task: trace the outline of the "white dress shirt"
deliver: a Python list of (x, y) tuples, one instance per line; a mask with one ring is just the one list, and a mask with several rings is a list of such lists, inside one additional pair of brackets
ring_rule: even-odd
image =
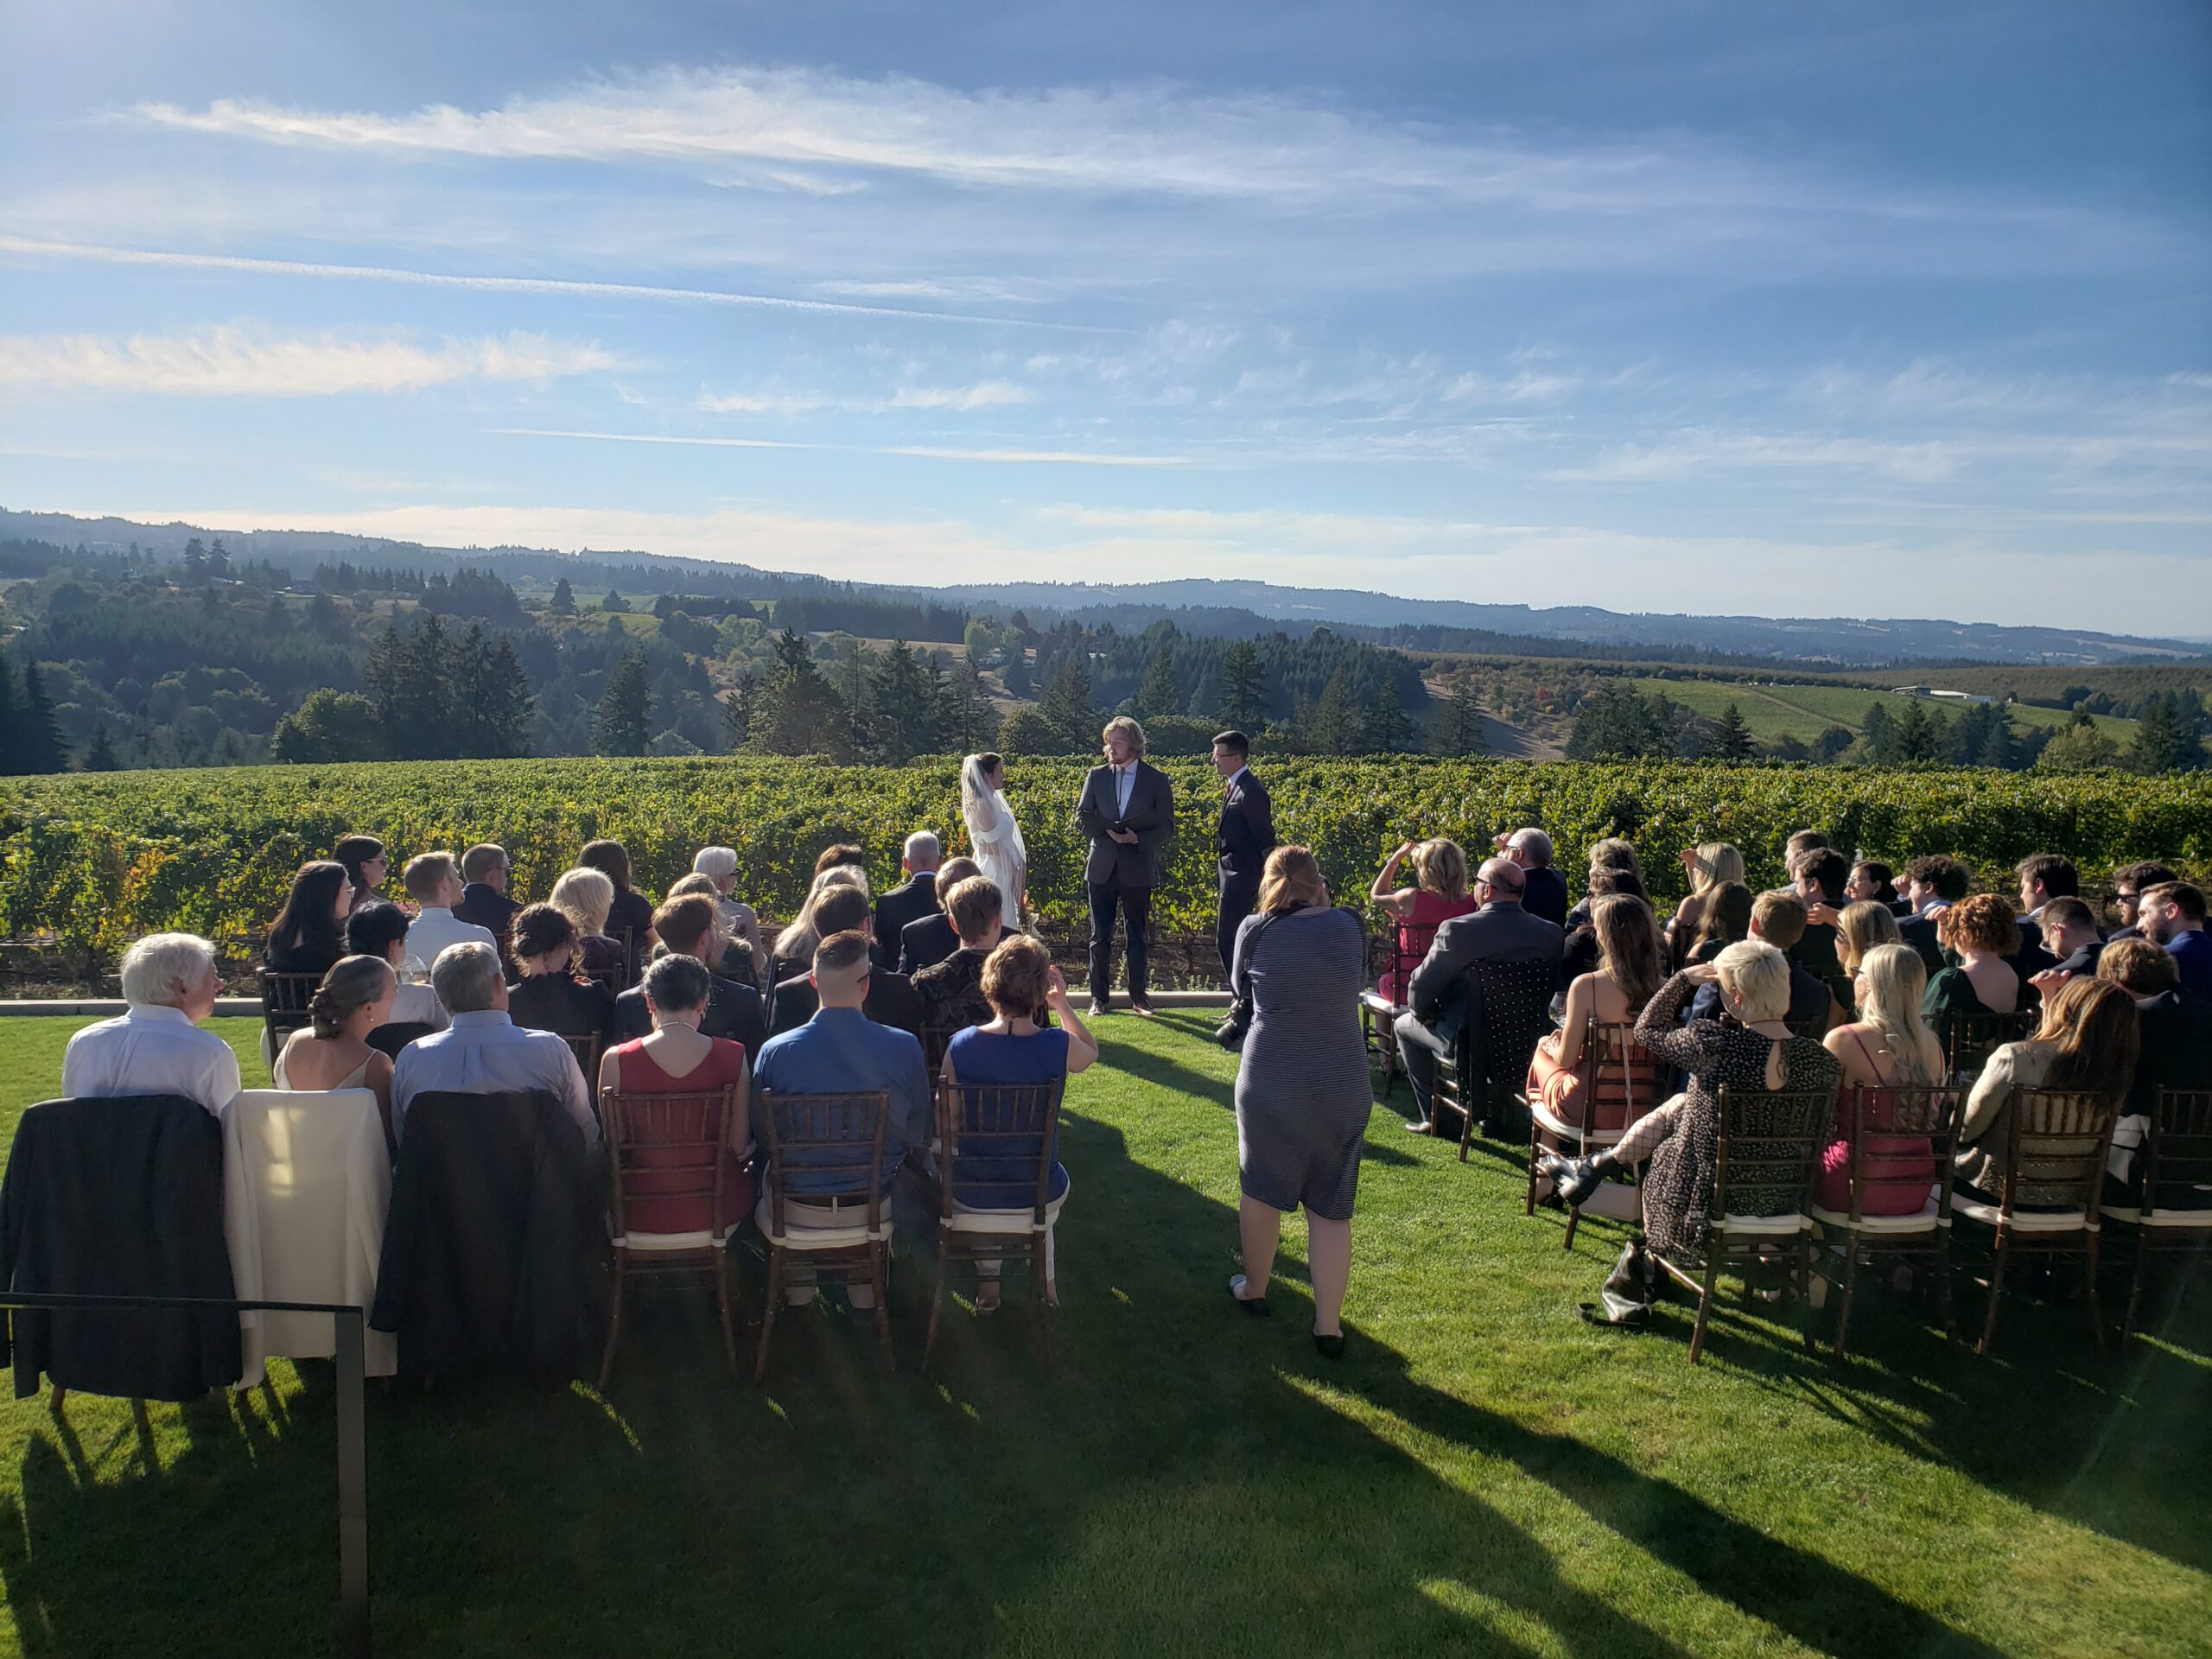
[(448, 946), (463, 942), (480, 943), (497, 950), (499, 941), (487, 929), (455, 918), (450, 909), (424, 906), (410, 925), (405, 940), (406, 955), (419, 960), (426, 970), (434, 965), (438, 953)]
[(1133, 787), (1137, 762), (1134, 760), (1124, 766), (1115, 766), (1117, 801), (1116, 812), (1117, 819), (1126, 819)]
[(424, 1024), (437, 1031), (448, 1029), (449, 1020), (432, 987), (403, 981), (397, 985), (396, 997), (389, 1019), (392, 1024)]
[(589, 1142), (597, 1141), (601, 1132), (580, 1068), (570, 1046), (557, 1034), (517, 1027), (503, 1009), (453, 1014), (450, 1028), (410, 1043), (396, 1059), (391, 1090), (392, 1129), (396, 1139), (403, 1139), (406, 1110), (413, 1096), (428, 1092), (490, 1093), (546, 1090), (557, 1095)]
[(194, 1025), (181, 1010), (163, 1005), (132, 1005), (124, 1015), (97, 1022), (77, 1032), (68, 1041), (63, 1063), (61, 1092), (67, 1098), (92, 1098), (169, 1094), (193, 1099), (217, 1116), (241, 1090), (238, 1058), (227, 1041)]

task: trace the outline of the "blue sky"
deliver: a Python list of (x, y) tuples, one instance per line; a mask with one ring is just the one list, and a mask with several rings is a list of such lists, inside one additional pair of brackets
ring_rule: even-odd
[(16, 0), (0, 16), (0, 505), (479, 543), (647, 549), (893, 582), (1236, 576), (1494, 601), (1763, 614), (1923, 615), (2212, 634), (2212, 13), (2200, 3), (2079, 5), (973, 4), (286, 5)]

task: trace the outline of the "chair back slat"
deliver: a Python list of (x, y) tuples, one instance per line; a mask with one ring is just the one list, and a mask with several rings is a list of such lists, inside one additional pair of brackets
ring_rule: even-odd
[(265, 1027), (275, 1051), (295, 1031), (312, 1024), (308, 1007), (324, 976), (318, 974), (278, 972), (264, 969), (257, 975)]
[(889, 1110), (889, 1090), (815, 1095), (762, 1090), (760, 1113), (770, 1173), (769, 1191), (775, 1231), (786, 1232), (787, 1176), (804, 1171), (813, 1190), (799, 1196), (808, 1203), (866, 1201), (868, 1227), (878, 1225), (883, 1193), (880, 1169)]
[(2094, 1222), (2099, 1211), (2110, 1141), (2117, 1119), (2117, 1103), (2092, 1093), (2052, 1090), (2015, 1090), (2006, 1103), (2007, 1134), (2000, 1206), (2007, 1217), (2019, 1210), (2084, 1210)]
[(1625, 1130), (1666, 1097), (1664, 1067), (1636, 1040), (1632, 1023), (1591, 1024), (1586, 1031), (1584, 1055), (1584, 1075), (1588, 1080), (1584, 1127), (1601, 1130)]
[(2184, 1090), (2163, 1086), (2157, 1091), (2142, 1152), (2144, 1171), (2143, 1213), (2189, 1211), (2212, 1227), (2212, 1090)]
[(938, 1096), (938, 1128), (942, 1153), (940, 1190), (942, 1215), (951, 1216), (958, 1201), (982, 1209), (1032, 1211), (1034, 1225), (1044, 1226), (1057, 1154), (1058, 1125), (1065, 1084), (1062, 1078), (1025, 1084), (947, 1084)]
[(935, 1080), (941, 1073), (946, 1050), (950, 1041), (965, 1027), (955, 1025), (946, 1026), (925, 1025), (920, 1032), (928, 1075)]
[(1963, 1091), (1951, 1086), (1853, 1086), (1840, 1097), (1839, 1106), (1848, 1137), (1849, 1214), (1855, 1224), (1869, 1212), (1885, 1214), (1887, 1207), (1873, 1205), (1878, 1194), (1891, 1190), (1936, 1190), (1938, 1217), (1949, 1217), (1953, 1185), (1948, 1175), (1954, 1163), (1963, 1114)]
[(2030, 1038), (2038, 1020), (2033, 1009), (2022, 1009), (2008, 1014), (1961, 1012), (1952, 1014), (1943, 1020), (1942, 1033), (1949, 1076), (1955, 1080), (1966, 1082), (1980, 1073), (1996, 1047)]
[(569, 1034), (557, 1033), (563, 1036), (563, 1040), (570, 1047), (588, 1089), (595, 1096), (598, 1088), (598, 1067), (603, 1051), (603, 1037), (598, 1033)]
[(615, 1089), (601, 1091), (599, 1103), (603, 1135), (609, 1152), (610, 1207), (617, 1235), (627, 1233), (626, 1210), (634, 1201), (646, 1196), (661, 1204), (700, 1204), (706, 1206), (714, 1236), (722, 1236), (734, 1219), (727, 1215), (723, 1151), (729, 1142), (735, 1094), (734, 1084), (694, 1092), (628, 1092)]
[(1802, 1213), (1809, 1198), (1821, 1151), (1827, 1137), (1838, 1096), (1835, 1086), (1802, 1090), (1738, 1090), (1724, 1084), (1718, 1102), (1717, 1164), (1710, 1216)]
[(1529, 962), (1478, 962), (1468, 971), (1469, 1022), (1467, 1027), (1469, 1076), (1463, 1080), (1466, 1103), (1486, 1118), (1497, 1116), (1499, 1103), (1522, 1087), (1538, 1041), (1550, 1027), (1549, 1008), (1558, 975), (1555, 963)]

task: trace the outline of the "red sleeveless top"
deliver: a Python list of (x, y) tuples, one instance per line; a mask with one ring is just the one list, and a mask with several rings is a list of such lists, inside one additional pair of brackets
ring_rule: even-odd
[[(709, 1231), (713, 1223), (711, 1198), (680, 1196), (683, 1188), (698, 1184), (696, 1176), (659, 1173), (678, 1159), (673, 1153), (633, 1139), (623, 1150), (625, 1225), (631, 1232), (672, 1234)], [(695, 1069), (679, 1077), (669, 1075), (645, 1049), (643, 1038), (615, 1047), (623, 1095), (710, 1094), (741, 1080), (747, 1057), (743, 1045), (731, 1039), (714, 1039), (709, 1055)], [(755, 1197), (749, 1166), (739, 1152), (724, 1148), (722, 1215), (726, 1227), (734, 1230), (749, 1213)], [(690, 1139), (704, 1139), (712, 1130), (702, 1123)], [(707, 1109), (702, 1102), (697, 1109), (702, 1116)]]

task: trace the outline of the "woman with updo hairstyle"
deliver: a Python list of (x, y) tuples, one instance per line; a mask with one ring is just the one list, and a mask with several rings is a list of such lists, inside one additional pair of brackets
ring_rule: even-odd
[(345, 867), (358, 902), (379, 890), (390, 867), (390, 858), (384, 842), (372, 836), (356, 834), (342, 837), (333, 849), (332, 860)]
[[(748, 1097), (749, 1058), (741, 1042), (704, 1035), (700, 1029), (712, 985), (707, 967), (690, 956), (671, 952), (654, 960), (645, 970), (641, 988), (653, 1028), (645, 1036), (608, 1049), (600, 1063), (598, 1084), (601, 1096), (699, 1096), (734, 1086), (734, 1096), (723, 1150), (721, 1217), (732, 1230), (751, 1214), (754, 1196)], [(656, 1173), (691, 1157), (688, 1148), (663, 1150), (633, 1135), (625, 1142), (622, 1224), (628, 1232), (649, 1234), (707, 1233), (714, 1222), (712, 1196), (683, 1196), (683, 1189), (697, 1184), (691, 1176)], [(693, 1145), (712, 1133), (712, 1123), (701, 1121), (689, 1136), (668, 1113), (654, 1120)]]
[(2012, 903), (1997, 894), (1983, 893), (1961, 899), (1939, 913), (1936, 922), (1939, 942), (1958, 959), (1930, 977), (1923, 1003), (1923, 1016), (1949, 1050), (1951, 1033), (1961, 1015), (2011, 1014), (2020, 1007), (2020, 980), (2007, 958), (2021, 950), (2021, 935)]
[(518, 976), (509, 988), (509, 1015), (516, 1026), (577, 1038), (603, 1038), (612, 1032), (615, 995), (604, 982), (576, 976), (574, 963), (578, 936), (570, 918), (550, 903), (528, 906), (515, 917), (508, 941)]
[(294, 877), (287, 900), (267, 936), (264, 966), (274, 973), (323, 975), (345, 955), (343, 928), (353, 904), (354, 892), (345, 866), (335, 861), (315, 861), (302, 866)]
[[(1478, 906), (1469, 892), (1469, 865), (1464, 849), (1449, 838), (1402, 842), (1390, 855), (1370, 888), (1369, 900), (1397, 925), (1392, 965), (1382, 973), (1377, 989), (1395, 1006), (1407, 1001), (1407, 986), (1397, 963), (1417, 964), (1426, 955), (1437, 928), (1445, 921), (1472, 912)], [(1408, 888), (1394, 887), (1402, 863), (1410, 859), (1415, 884)]]
[(390, 964), (378, 957), (357, 955), (343, 957), (330, 969), (308, 1005), (311, 1025), (295, 1030), (272, 1062), (272, 1074), (276, 1089), (313, 1092), (368, 1087), (376, 1096), (389, 1133), (390, 1090), (393, 1065), (391, 1058), (368, 1046), (367, 1033), (388, 1022), (398, 984)]

